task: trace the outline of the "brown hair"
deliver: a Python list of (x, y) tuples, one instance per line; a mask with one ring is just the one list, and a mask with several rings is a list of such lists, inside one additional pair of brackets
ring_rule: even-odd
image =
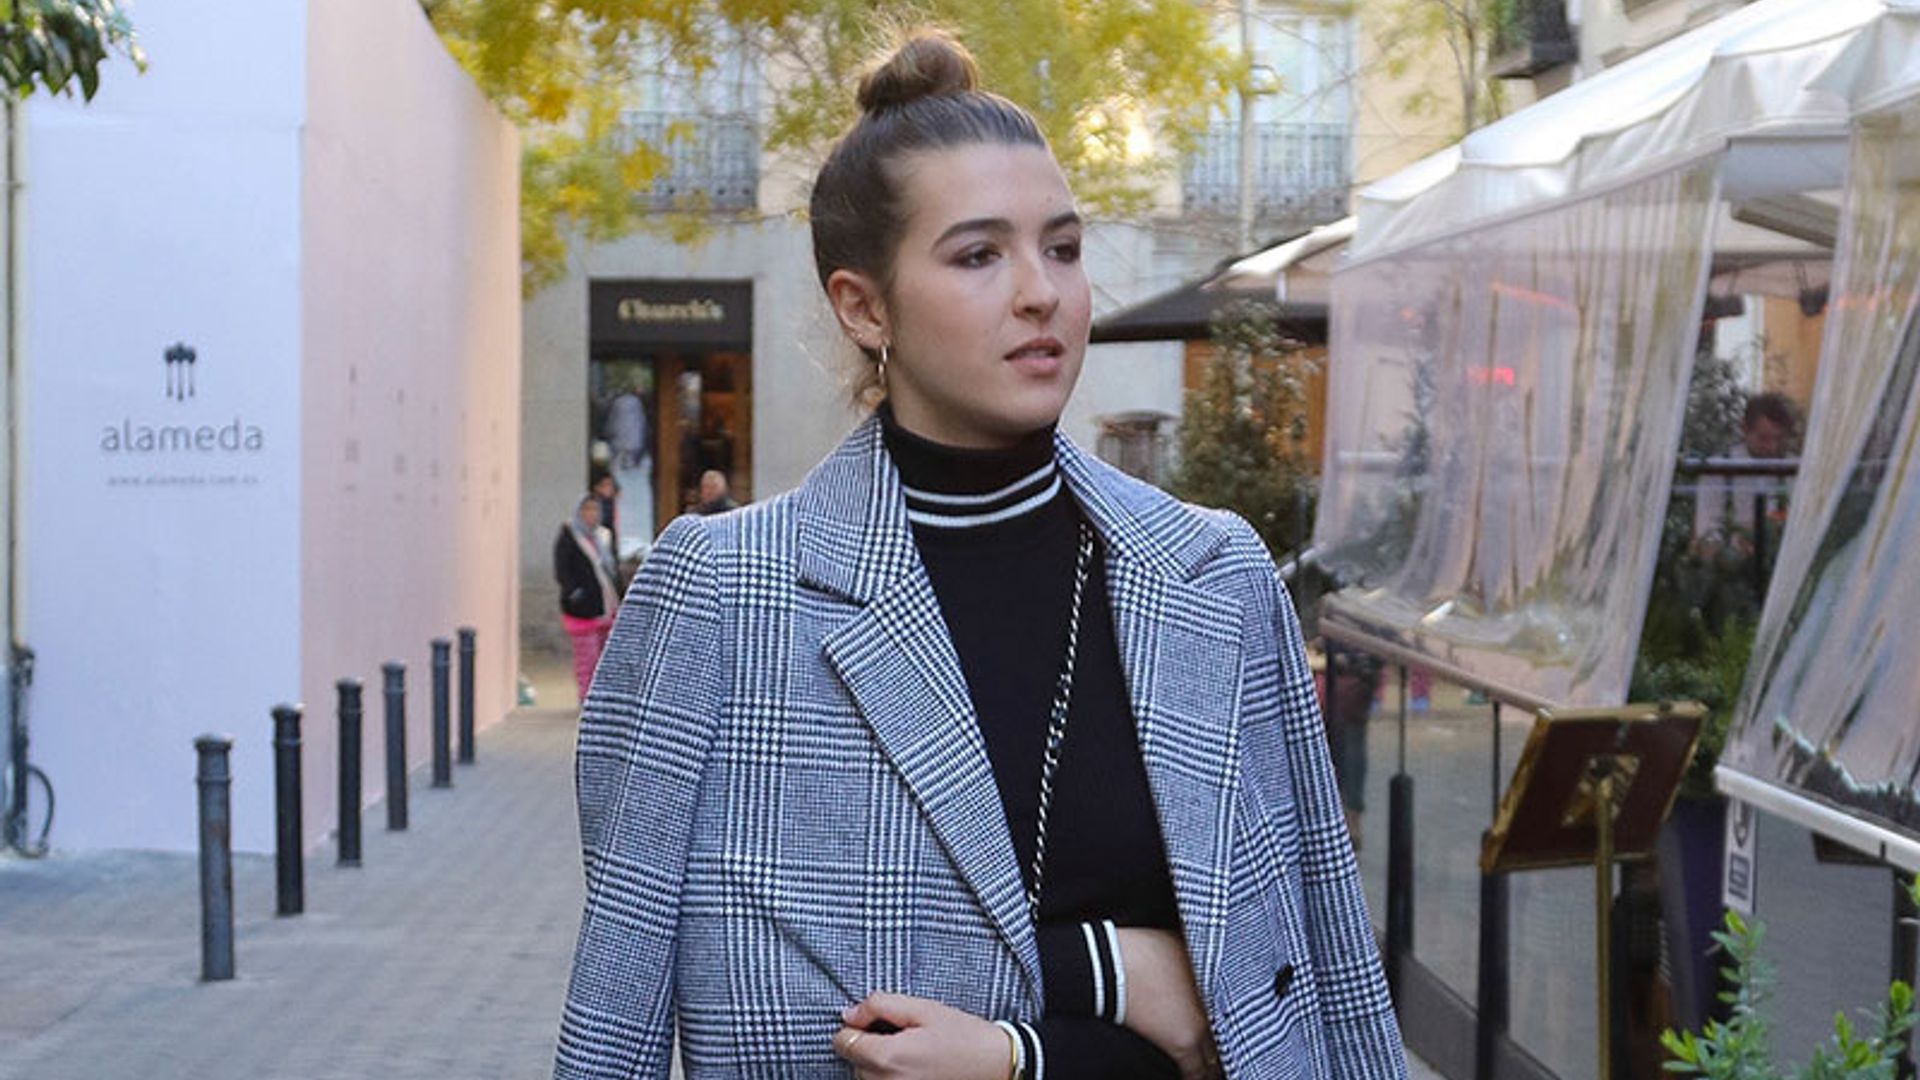
[[(896, 50), (862, 78), (856, 96), (863, 113), (833, 148), (815, 180), (809, 203), (815, 268), (823, 287), (833, 272), (845, 268), (865, 273), (886, 286), (891, 277), (894, 255), (907, 225), (903, 194), (895, 168), (900, 158), (914, 152), (977, 144), (1048, 145), (1032, 115), (1009, 100), (979, 89), (979, 68), (964, 46), (947, 32), (924, 29), (912, 32)], [(854, 392), (857, 399), (877, 387), (877, 377), (870, 366)], [(877, 352), (863, 349), (869, 361), (877, 361)]]

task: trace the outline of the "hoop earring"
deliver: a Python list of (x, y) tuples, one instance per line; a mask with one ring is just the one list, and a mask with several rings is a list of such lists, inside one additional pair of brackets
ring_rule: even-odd
[(879, 357), (877, 366), (879, 386), (883, 393), (887, 390), (887, 369), (890, 357), (890, 346), (884, 342), (879, 347)]

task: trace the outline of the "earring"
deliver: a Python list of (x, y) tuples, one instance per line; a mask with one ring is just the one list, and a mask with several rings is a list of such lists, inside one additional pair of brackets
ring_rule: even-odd
[(890, 347), (885, 341), (879, 346), (878, 373), (878, 379), (880, 388), (884, 393), (887, 388), (887, 368), (890, 357)]

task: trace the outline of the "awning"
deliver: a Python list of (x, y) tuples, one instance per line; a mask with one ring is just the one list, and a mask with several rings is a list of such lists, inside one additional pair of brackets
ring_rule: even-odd
[(1328, 281), (1355, 232), (1356, 220), (1350, 216), (1316, 227), (1301, 235), (1235, 261), (1216, 277), (1214, 285), (1219, 288), (1271, 291), (1280, 301), (1325, 302), (1328, 296)]
[(1209, 339), (1214, 317), (1236, 304), (1251, 305), (1273, 317), (1288, 334), (1311, 344), (1325, 343), (1328, 306), (1324, 299), (1317, 302), (1277, 301), (1271, 287), (1248, 289), (1216, 287), (1222, 273), (1218, 272), (1114, 311), (1094, 321), (1091, 337), (1093, 344), (1153, 341), (1199, 341)]
[(1596, 193), (1684, 159), (1724, 146), (1728, 153), (1722, 193), (1735, 204), (1795, 192), (1835, 188), (1842, 183), (1851, 115), (1902, 96), (1920, 83), (1920, 0), (1760, 0), (1578, 83), (1364, 189), (1357, 199), (1358, 230), (1350, 251), (1357, 261), (1580, 195)]

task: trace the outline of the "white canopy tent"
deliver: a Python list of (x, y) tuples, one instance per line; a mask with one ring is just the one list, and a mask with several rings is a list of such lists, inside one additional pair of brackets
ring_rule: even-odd
[(1780, 293), (1815, 276), (1765, 271), (1768, 262), (1824, 257), (1838, 218), (1854, 116), (1920, 89), (1920, 0), (1761, 0), (1554, 95), (1363, 191), (1345, 264), (1334, 277), (1327, 445), (1315, 553), (1354, 585), (1328, 600), (1328, 632), (1533, 704), (1611, 704), (1623, 700), (1651, 576), (1707, 284)]
[(1563, 90), (1361, 191), (1356, 203), (1358, 229), (1349, 253), (1355, 261), (1406, 248), (1451, 232), (1588, 194), (1679, 161), (1724, 148), (1723, 196), (1736, 203), (1780, 194), (1839, 188), (1843, 178), (1849, 118), (1920, 82), (1920, 3), (1913, 0), (1760, 0)]

